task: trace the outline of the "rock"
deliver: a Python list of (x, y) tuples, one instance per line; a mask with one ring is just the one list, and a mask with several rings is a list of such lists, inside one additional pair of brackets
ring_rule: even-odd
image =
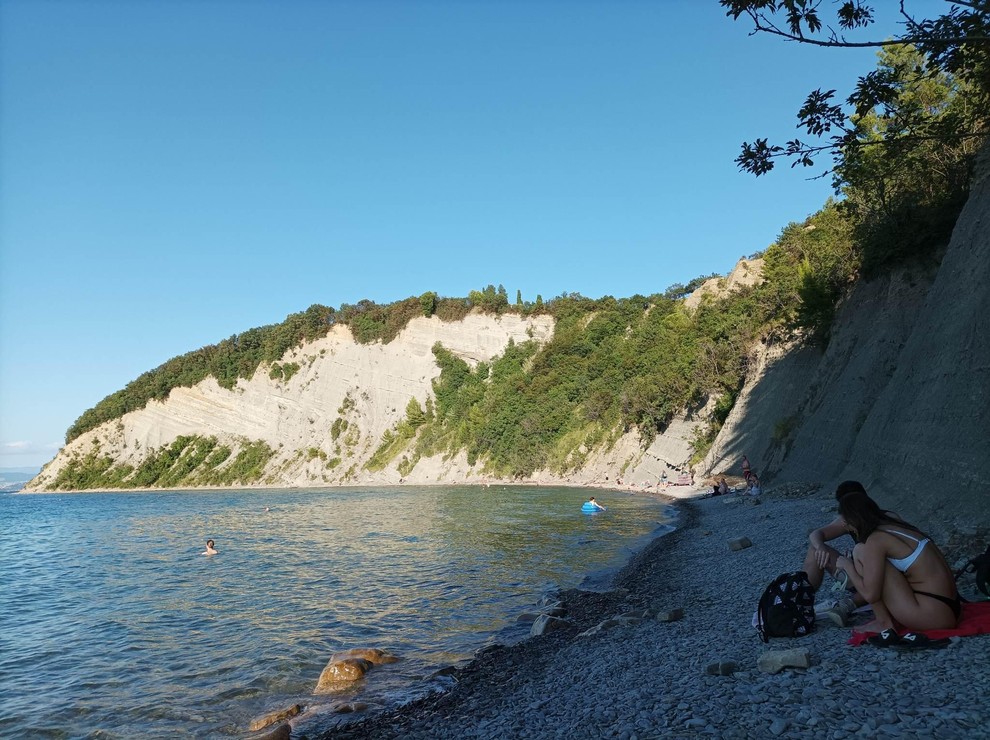
[(516, 623), (533, 623), (540, 615), (539, 613), (525, 612), (518, 615), (516, 619)]
[(352, 658), (356, 658), (365, 660), (375, 665), (395, 663), (401, 660), (401, 658), (376, 648), (356, 648), (332, 654), (331, 662), (341, 661)]
[(775, 674), (788, 667), (806, 668), (810, 667), (810, 652), (805, 648), (797, 648), (788, 650), (764, 652), (758, 659), (758, 667), (761, 672)]
[(252, 721), (248, 729), (253, 732), (298, 715), (302, 710), (302, 705), (296, 704), (285, 709), (270, 713), (256, 720)]
[(320, 675), (317, 686), (313, 693), (317, 694), (330, 693), (339, 690), (360, 679), (374, 666), (370, 661), (359, 658), (349, 658), (337, 661), (331, 660)]
[(728, 546), (731, 551), (738, 551), (752, 546), (752, 543), (748, 537), (741, 537), (728, 540)]
[(640, 621), (654, 616), (653, 610), (647, 608), (643, 609), (634, 610), (621, 614), (617, 619)]
[(366, 710), (369, 706), (369, 704), (362, 702), (339, 702), (331, 705), (330, 711), (334, 713), (351, 713)]
[(542, 635), (569, 625), (570, 623), (564, 619), (543, 614), (538, 617), (534, 622), (530, 631), (530, 636), (537, 636)]
[(561, 617), (567, 614), (567, 610), (562, 606), (553, 606), (543, 610), (542, 613), (548, 616), (555, 617)]
[(638, 612), (632, 612), (627, 615), (622, 615), (605, 620), (594, 627), (587, 630), (576, 636), (579, 638), (588, 637), (616, 627), (637, 624), (644, 620), (640, 617), (634, 615)]
[(731, 676), (738, 668), (737, 664), (732, 661), (721, 661), (723, 662), (711, 663), (706, 667), (705, 672), (707, 675), (720, 676)]
[(770, 726), (770, 731), (774, 736), (778, 736), (784, 733), (788, 727), (789, 723), (784, 719), (778, 718), (773, 720)]
[(428, 678), (441, 677), (448, 677), (455, 676), (461, 670), (456, 666), (450, 665), (433, 672), (434, 673), (429, 674)]
[(289, 723), (285, 722), (261, 734), (250, 736), (249, 740), (290, 740), (291, 736), (291, 728)]
[(656, 620), (663, 622), (671, 622), (681, 620), (684, 616), (684, 610), (681, 608), (675, 608), (666, 610), (660, 609), (656, 610)]

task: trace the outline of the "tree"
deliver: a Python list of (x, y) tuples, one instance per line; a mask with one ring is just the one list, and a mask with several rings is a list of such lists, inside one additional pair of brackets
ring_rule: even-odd
[(435, 313), (438, 296), (435, 292), (429, 291), (422, 294), (419, 299), (420, 305), (424, 316), (429, 317)]
[[(945, 243), (968, 194), (972, 162), (982, 141), (976, 136), (937, 135), (939, 131), (979, 133), (986, 119), (973, 117), (972, 101), (980, 97), (973, 83), (938, 70), (920, 79), (912, 72), (924, 63), (924, 56), (912, 46), (882, 48), (878, 54), (878, 71), (891, 84), (892, 98), (884, 106), (850, 118), (858, 142), (879, 142), (883, 145), (847, 147), (835, 168), (835, 182), (845, 195), (844, 208), (852, 218), (862, 252), (864, 273), (870, 275), (880, 266), (929, 250), (932, 244)], [(925, 138), (901, 135), (908, 130), (926, 130), (931, 135)]]
[[(865, 29), (874, 22), (873, 6), (861, 0), (845, 0), (835, 12), (838, 29), (823, 24), (819, 9), (824, 0), (719, 0), (734, 21), (745, 15), (753, 23), (753, 33), (767, 33), (800, 43), (832, 48), (886, 48), (914, 46), (920, 54), (920, 63), (909, 71), (915, 83), (942, 73), (970, 86), (969, 119), (943, 118), (935, 121), (922, 110), (901, 109), (895, 105), (905, 79), (893, 77), (883, 66), (859, 78), (854, 91), (844, 100), (852, 113), (848, 116), (842, 103), (834, 102), (836, 91), (818, 89), (809, 94), (798, 114), (799, 126), (815, 139), (808, 141), (796, 138), (783, 145), (769, 144), (766, 138), (744, 143), (736, 161), (740, 168), (757, 176), (770, 172), (779, 158), (792, 158), (792, 166), (813, 167), (817, 154), (830, 153), (836, 166), (841, 165), (849, 153), (865, 147), (899, 146), (908, 143), (983, 140), (990, 132), (990, 0), (949, 1), (947, 13), (932, 19), (917, 18), (908, 11), (909, 0), (899, 0), (904, 31), (892, 39), (857, 41), (847, 39), (845, 33)], [(854, 122), (877, 110), (898, 125), (884, 128), (878, 137), (863, 137)]]

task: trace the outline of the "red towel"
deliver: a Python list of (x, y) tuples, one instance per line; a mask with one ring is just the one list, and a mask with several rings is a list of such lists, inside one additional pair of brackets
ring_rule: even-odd
[[(930, 638), (935, 639), (957, 636), (970, 636), (979, 634), (990, 633), (990, 601), (985, 602), (963, 603), (960, 621), (957, 627), (953, 629), (939, 629), (920, 632)], [(856, 645), (864, 644), (872, 633), (854, 631), (847, 644)]]

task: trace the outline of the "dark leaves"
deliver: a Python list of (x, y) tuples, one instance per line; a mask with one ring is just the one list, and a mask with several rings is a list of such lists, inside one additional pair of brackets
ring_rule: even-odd
[(752, 144), (744, 142), (742, 146), (742, 151), (735, 161), (741, 170), (759, 176), (768, 172), (773, 169), (774, 165), (772, 158), (782, 153), (783, 149), (778, 146), (768, 146), (767, 139), (758, 139)]
[(837, 12), (839, 24), (841, 28), (848, 30), (867, 26), (874, 21), (873, 12), (872, 8), (864, 5), (858, 0), (850, 0), (842, 5)]
[(799, 125), (807, 130), (810, 135), (820, 136), (835, 127), (841, 127), (845, 119), (845, 115), (839, 105), (830, 105), (829, 101), (834, 97), (835, 90), (823, 92), (819, 89), (809, 94), (804, 104), (798, 113)]

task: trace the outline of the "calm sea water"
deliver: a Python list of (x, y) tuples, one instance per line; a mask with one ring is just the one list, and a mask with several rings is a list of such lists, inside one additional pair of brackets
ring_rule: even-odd
[[(571, 488), (491, 487), (237, 491), (47, 495), (0, 495), (0, 736), (133, 738), (218, 737), (242, 735), (252, 718), (297, 702), (311, 705), (317, 678), (335, 650), (375, 646), (405, 657), (401, 663), (377, 667), (345, 697), (387, 704), (413, 699), (435, 685), (424, 679), (437, 669), (465, 659), (490, 641), (511, 642), (529, 631), (514, 618), (554, 587), (596, 587), (669, 521), (671, 511), (650, 496), (602, 492), (608, 512), (592, 516), (579, 512), (587, 492)], [(201, 556), (206, 538), (215, 539), (219, 556)]]

